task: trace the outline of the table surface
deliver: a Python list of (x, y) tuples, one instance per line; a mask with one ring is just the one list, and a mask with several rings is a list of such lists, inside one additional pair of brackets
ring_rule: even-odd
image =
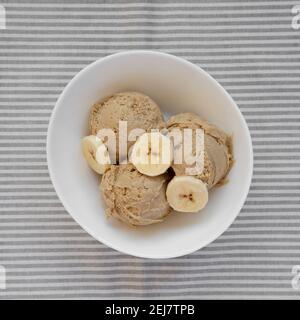
[[(299, 298), (298, 282), (291, 271), (300, 264), (300, 31), (292, 28), (292, 8), (298, 1), (239, 1), (235, 0), (195, 1), (119, 1), (1, 0), (6, 12), (6, 29), (0, 31), (0, 264), (6, 271), (6, 289), (0, 289), (0, 299), (15, 298), (145, 298), (246, 299)], [(49, 178), (46, 159), (46, 136), (49, 118), (59, 94), (77, 72), (95, 60), (112, 53), (128, 49), (148, 49), (159, 50), (180, 56), (202, 67), (221, 83), (234, 98), (247, 121), (253, 139), (254, 155), (254, 174), (251, 189), (243, 209), (233, 224), (221, 237), (205, 248), (187, 256), (169, 260), (149, 260), (136, 258), (119, 253), (94, 240), (67, 213), (58, 199)]]

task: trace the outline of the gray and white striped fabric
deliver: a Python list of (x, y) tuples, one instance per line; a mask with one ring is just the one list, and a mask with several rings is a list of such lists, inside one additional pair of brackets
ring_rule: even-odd
[[(292, 28), (292, 7), (300, 1), (269, 0), (265, 1), (209, 0), (168, 1), (58, 0), (0, 0), (6, 11), (6, 29), (0, 31), (0, 264), (6, 271), (6, 289), (0, 288), (0, 299), (23, 298), (116, 298), (193, 298), (197, 299), (252, 298), (300, 298), (299, 282), (292, 272), (293, 267), (300, 263), (300, 31)], [(115, 52), (130, 49), (153, 49), (175, 54), (201, 66), (219, 81), (235, 99), (247, 121), (253, 138), (255, 165), (251, 190), (243, 209), (231, 228), (209, 246), (193, 254), (176, 259), (156, 261), (136, 258), (119, 253), (94, 240), (73, 221), (58, 199), (49, 178), (46, 160), (46, 135), (50, 114), (61, 91), (76, 73), (94, 60)]]

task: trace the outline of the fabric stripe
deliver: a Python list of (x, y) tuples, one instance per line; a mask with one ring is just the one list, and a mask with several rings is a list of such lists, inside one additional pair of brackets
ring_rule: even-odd
[[(300, 32), (291, 28), (292, 17), (291, 8), (298, 2), (288, 1), (188, 0), (149, 1), (137, 0), (106, 1), (90, 0), (83, 1), (39, 0), (1, 0), (7, 14), (7, 30), (0, 30), (0, 262), (7, 269), (7, 290), (0, 290), (0, 299), (67, 299), (150, 298), (233, 299), (241, 298), (262, 299), (299, 299), (299, 292), (291, 287), (292, 267), (300, 264), (300, 93)], [(254, 154), (254, 175), (249, 195), (243, 209), (230, 229), (206, 248), (187, 256), (166, 261), (153, 261), (123, 255), (97, 242), (78, 226), (64, 209), (56, 195), (48, 174), (45, 150), (48, 121), (59, 94), (74, 75), (88, 64), (106, 55), (128, 49), (150, 49), (168, 52), (187, 59), (205, 69), (226, 88), (238, 104), (249, 126), (253, 140)]]

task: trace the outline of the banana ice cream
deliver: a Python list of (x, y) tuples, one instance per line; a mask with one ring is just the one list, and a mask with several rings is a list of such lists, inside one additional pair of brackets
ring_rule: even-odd
[[(168, 131), (176, 128), (181, 130), (186, 129), (202, 129), (204, 132), (204, 167), (202, 173), (195, 176), (206, 184), (208, 189), (210, 189), (216, 185), (223, 182), (232, 165), (232, 155), (231, 138), (225, 133), (211, 124), (207, 122), (194, 113), (183, 113), (172, 116), (168, 121), (167, 124)], [(186, 174), (187, 165), (183, 162), (182, 164), (173, 164), (172, 168), (177, 176), (182, 176)]]
[(167, 173), (153, 177), (147, 176), (140, 173), (133, 165), (129, 164), (125, 165), (119, 165), (111, 166), (109, 170), (105, 172), (102, 178), (100, 188), (104, 200), (107, 207), (106, 212), (107, 216), (112, 216), (130, 225), (146, 225), (161, 222), (171, 209), (166, 198), (166, 188), (170, 178)]
[[(116, 155), (116, 160), (122, 159), (127, 155), (123, 154), (119, 155), (119, 121), (127, 121), (127, 130), (129, 135), (131, 130), (138, 128), (147, 131), (151, 129), (160, 129), (163, 125), (163, 116), (157, 104), (149, 97), (141, 93), (135, 92), (125, 92), (121, 93), (118, 93), (96, 103), (92, 108), (89, 121), (90, 134), (96, 135), (100, 129), (112, 129), (116, 135), (116, 149), (109, 150), (110, 152)], [(127, 150), (135, 143), (128, 141)]]
[[(82, 139), (82, 150), (89, 166), (97, 173), (102, 175), (100, 190), (106, 206), (106, 215), (111, 216), (129, 225), (137, 226), (148, 225), (160, 222), (169, 214), (172, 208), (181, 212), (197, 212), (205, 207), (209, 199), (209, 191), (215, 186), (224, 182), (233, 162), (231, 142), (231, 137), (218, 128), (207, 122), (194, 113), (183, 113), (172, 116), (165, 125), (162, 114), (156, 103), (148, 97), (140, 93), (134, 92), (123, 92), (111, 96), (95, 104), (92, 108), (89, 121), (90, 135)], [(146, 133), (139, 131), (137, 141), (127, 141), (127, 145), (119, 153), (119, 144), (122, 145), (122, 131), (119, 126), (121, 121), (127, 121), (127, 135), (134, 129), (143, 129)], [(116, 143), (114, 150), (110, 150), (107, 141), (102, 138), (98, 132), (102, 129), (108, 129), (116, 134)], [(178, 131), (183, 143), (176, 145), (171, 142), (173, 128)], [(187, 152), (195, 161), (194, 165), (186, 161), (186, 148), (188, 144), (191, 148)], [(175, 156), (176, 150), (184, 151), (182, 162), (176, 161)], [(200, 130), (202, 139), (201, 148), (197, 148), (197, 134)], [(115, 164), (111, 157), (113, 151), (119, 164)], [(164, 128), (164, 132), (151, 132), (151, 129), (161, 129)], [(129, 164), (124, 161), (130, 149)], [(189, 131), (189, 137), (184, 136)], [(197, 170), (188, 170), (194, 167)]]

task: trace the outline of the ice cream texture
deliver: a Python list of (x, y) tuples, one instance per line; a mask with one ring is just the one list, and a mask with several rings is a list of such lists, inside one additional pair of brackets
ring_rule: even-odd
[[(192, 113), (181, 113), (171, 117), (167, 122), (167, 126), (168, 130), (177, 129), (183, 130), (184, 129), (202, 129), (204, 132), (204, 167), (202, 173), (196, 175), (196, 177), (206, 183), (208, 189), (212, 189), (215, 185), (220, 184), (225, 181), (225, 178), (231, 167), (233, 162), (232, 151), (232, 144), (231, 137), (221, 130), (204, 120), (196, 114)], [(182, 175), (186, 175), (187, 164), (183, 163), (181, 164), (173, 164), (172, 167), (176, 175), (180, 176)]]
[[(129, 135), (131, 130), (138, 128), (147, 131), (151, 129), (158, 129), (162, 128), (164, 124), (163, 120), (163, 116), (159, 107), (151, 98), (141, 93), (135, 92), (122, 92), (110, 96), (94, 104), (90, 113), (89, 124), (90, 130), (90, 134), (96, 135), (100, 129), (112, 129), (116, 135), (116, 150), (109, 150), (110, 154), (115, 153), (117, 161), (125, 156), (124, 154), (119, 155), (118, 139), (119, 127), (119, 121), (127, 121), (127, 130)], [(128, 150), (135, 143), (128, 141)]]
[(146, 176), (138, 172), (133, 165), (129, 164), (113, 165), (104, 174), (100, 185), (100, 189), (107, 208), (106, 211), (107, 216), (112, 216), (130, 225), (138, 226), (139, 225), (147, 225), (160, 222), (168, 215), (171, 209), (166, 199), (166, 188), (170, 178), (168, 173), (153, 177)]

